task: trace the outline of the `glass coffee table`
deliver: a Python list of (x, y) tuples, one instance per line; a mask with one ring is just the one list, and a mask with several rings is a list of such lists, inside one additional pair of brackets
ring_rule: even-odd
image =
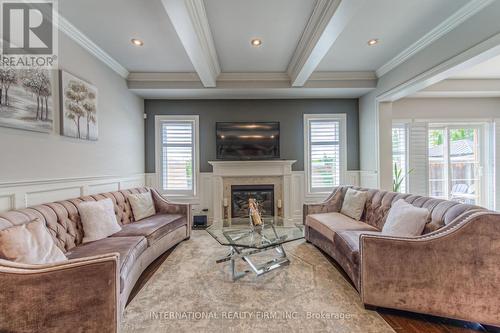
[[(231, 276), (234, 281), (253, 271), (258, 276), (280, 267), (290, 264), (282, 245), (285, 243), (304, 238), (304, 232), (302, 224), (285, 224), (282, 219), (273, 217), (263, 217), (263, 226), (253, 227), (250, 225), (249, 218), (234, 218), (217, 223), (206, 229), (210, 235), (222, 245), (230, 248), (229, 254), (215, 262), (220, 263), (230, 261)], [(256, 255), (268, 251), (275, 256), (270, 260), (261, 264), (257, 264), (254, 259)], [(252, 269), (239, 272), (236, 270), (235, 261), (241, 259)]]

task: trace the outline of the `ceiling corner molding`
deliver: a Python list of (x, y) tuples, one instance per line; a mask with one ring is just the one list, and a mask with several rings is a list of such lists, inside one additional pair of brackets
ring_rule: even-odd
[(53, 21), (58, 23), (57, 24), (59, 30), (64, 33), (78, 44), (105, 64), (113, 70), (123, 78), (127, 78), (129, 74), (128, 70), (113, 58), (78, 29), (60, 14), (56, 14), (58, 15), (57, 20)]
[(188, 72), (132, 72), (128, 75), (127, 80), (132, 81), (145, 81), (150, 82), (154, 81), (159, 82), (159, 81), (182, 82), (200, 82), (198, 75), (196, 73)]
[(199, 78), (197, 73), (191, 72), (131, 72), (127, 79), (127, 84), (129, 89), (195, 89), (204, 88)]
[(361, 5), (366, 0), (318, 0), (315, 6), (287, 69), (287, 71), (291, 79), (292, 86), (299, 87), (304, 85), (338, 37), (342, 32)]
[(443, 36), (480, 11), (487, 6), (494, 2), (496, 0), (472, 0), (458, 10), (444, 21), (437, 26), (385, 64), (375, 71), (379, 78), (398, 66), (429, 45)]
[(218, 76), (218, 81), (285, 81), (289, 82), (290, 79), (287, 73), (283, 72), (223, 72)]
[(190, 59), (202, 82), (205, 87), (215, 87), (217, 79), (221, 71), (215, 46), (208, 20), (203, 0), (162, 0), (162, 3)]
[(318, 71), (311, 74), (309, 81), (341, 81), (364, 80), (377, 80), (377, 77), (374, 71), (370, 71)]

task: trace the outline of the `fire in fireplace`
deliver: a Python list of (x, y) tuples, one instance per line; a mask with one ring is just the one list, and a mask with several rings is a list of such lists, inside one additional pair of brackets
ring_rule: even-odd
[(262, 215), (267, 216), (274, 216), (274, 185), (231, 185), (231, 218), (242, 217), (248, 217), (248, 199), (255, 198), (262, 208)]

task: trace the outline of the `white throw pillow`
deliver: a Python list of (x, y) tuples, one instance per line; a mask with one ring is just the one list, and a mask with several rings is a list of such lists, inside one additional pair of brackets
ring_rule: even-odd
[(86, 243), (105, 238), (115, 233), (119, 232), (121, 228), (117, 221), (112, 200), (108, 198), (103, 200), (82, 202), (78, 206), (79, 211), (84, 232), (84, 237), (82, 242)]
[(349, 188), (345, 194), (342, 206), (340, 213), (347, 216), (359, 221), (362, 215), (364, 208), (366, 202), (367, 196), (366, 192), (354, 190)]
[(152, 197), (151, 192), (144, 192), (146, 193), (134, 194), (127, 195), (129, 200), (135, 220), (138, 221), (156, 214), (154, 203)]
[(386, 221), (382, 229), (382, 234), (395, 236), (410, 237), (421, 235), (429, 218), (429, 211), (425, 208), (416, 207), (408, 203), (405, 200), (401, 199), (394, 203), (389, 211)]
[(36, 219), (28, 223), (11, 227), (0, 231), (0, 257), (12, 261), (27, 264), (46, 264), (68, 260), (61, 249), (57, 247), (54, 241), (46, 227), (44, 222), (38, 219)]

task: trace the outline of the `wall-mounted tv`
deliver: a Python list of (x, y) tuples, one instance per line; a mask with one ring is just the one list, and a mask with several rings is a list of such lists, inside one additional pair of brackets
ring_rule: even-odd
[(217, 159), (222, 160), (256, 160), (279, 159), (280, 155), (280, 144), (279, 140), (280, 134), (280, 126), (279, 122), (216, 122), (216, 139)]

